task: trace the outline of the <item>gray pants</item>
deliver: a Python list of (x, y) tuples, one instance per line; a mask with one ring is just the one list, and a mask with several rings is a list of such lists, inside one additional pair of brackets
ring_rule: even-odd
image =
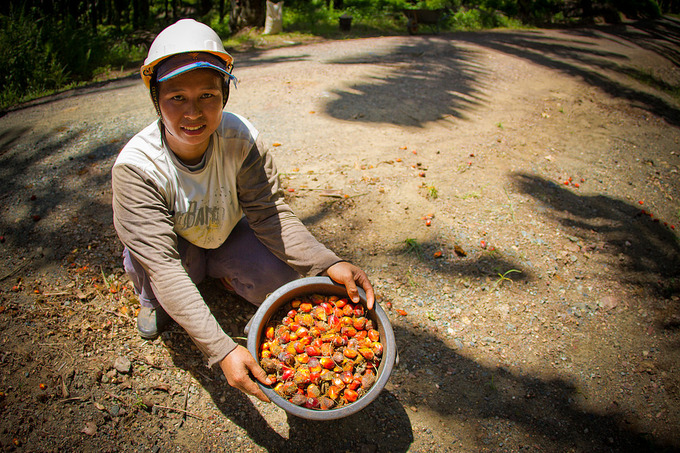
[[(270, 252), (256, 237), (244, 217), (236, 226), (225, 242), (218, 249), (202, 249), (190, 243), (182, 238), (178, 238), (178, 247), (183, 266), (194, 283), (199, 284), (206, 276), (219, 279), (225, 279), (234, 289), (237, 294), (255, 305), (260, 305), (268, 295), (282, 285), (300, 277), (298, 273)], [(148, 275), (136, 259), (131, 256), (127, 248), (123, 251), (124, 267), (133, 284), (142, 306), (157, 307), (159, 304), (153, 292)]]

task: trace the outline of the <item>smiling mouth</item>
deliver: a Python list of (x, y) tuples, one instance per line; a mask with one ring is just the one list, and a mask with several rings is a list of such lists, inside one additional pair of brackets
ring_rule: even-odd
[(206, 125), (202, 125), (198, 126), (183, 126), (182, 128), (185, 130), (189, 132), (195, 132), (200, 130), (204, 128), (205, 126)]

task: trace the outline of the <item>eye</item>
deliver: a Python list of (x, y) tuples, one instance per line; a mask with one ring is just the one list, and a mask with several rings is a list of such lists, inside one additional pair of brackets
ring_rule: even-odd
[(171, 100), (178, 102), (180, 102), (184, 100), (184, 97), (181, 95), (175, 95), (171, 97)]
[(202, 96), (203, 99), (207, 99), (211, 98), (215, 96), (213, 93), (204, 93)]

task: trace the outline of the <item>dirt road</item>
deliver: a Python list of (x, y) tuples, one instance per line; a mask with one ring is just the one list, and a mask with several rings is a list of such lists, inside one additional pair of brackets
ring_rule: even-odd
[[(147, 343), (136, 335), (134, 316), (137, 304), (121, 268), (120, 247), (111, 224), (109, 170), (121, 146), (155, 116), (142, 82), (133, 77), (38, 102), (0, 117), (0, 414), (0, 445), (20, 451), (415, 451), (660, 451), (680, 448), (679, 304), (680, 300), (680, 126), (678, 21), (666, 20), (599, 29), (503, 31), (341, 40), (235, 54), (238, 89), (233, 91), (227, 109), (246, 116), (258, 127), (275, 156), (290, 203), (313, 232), (332, 249), (368, 270), (394, 325), (401, 361), (381, 397), (360, 413), (332, 423), (301, 421), (231, 390), (222, 377), (205, 366), (202, 358), (179, 327)], [(254, 309), (207, 281), (201, 288), (225, 329), (238, 337)]]

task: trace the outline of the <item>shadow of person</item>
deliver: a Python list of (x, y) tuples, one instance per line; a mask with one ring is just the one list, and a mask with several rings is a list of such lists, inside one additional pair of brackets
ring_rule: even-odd
[[(373, 402), (361, 411), (341, 419), (330, 421), (310, 421), (287, 414), (288, 438), (283, 436), (273, 428), (248, 396), (228, 385), (220, 370), (206, 369), (204, 360), (196, 350), (188, 336), (176, 334), (180, 327), (175, 325), (174, 333), (164, 334), (161, 338), (170, 354), (175, 366), (188, 371), (192, 376), (209, 394), (215, 405), (223, 415), (244, 430), (250, 439), (270, 452), (307, 452), (315, 449), (326, 452), (360, 451), (364, 452), (386, 451), (399, 453), (407, 451), (413, 440), (413, 436), (410, 421), (404, 409), (395, 397), (385, 390)], [(208, 279), (197, 286), (220, 325), (238, 342), (245, 344), (244, 337), (240, 337), (249, 319), (254, 315), (256, 308), (244, 300), (232, 294), (226, 294), (223, 287), (215, 280)]]
[[(174, 325), (174, 332), (163, 333), (161, 338), (171, 356), (174, 365), (189, 372), (194, 379), (207, 391), (218, 410), (227, 418), (245, 431), (250, 439), (269, 451), (283, 451), (286, 440), (272, 428), (247, 395), (229, 385), (219, 369), (206, 369), (205, 360), (196, 349), (188, 335), (176, 335), (177, 331), (181, 331), (181, 327)], [(237, 342), (244, 343), (238, 336), (242, 332), (248, 320), (255, 313), (255, 307), (237, 296), (226, 293), (224, 289), (216, 280), (207, 279), (197, 286), (219, 323)]]
[(300, 452), (317, 451), (323, 451), (344, 452), (348, 451), (365, 453), (381, 451), (395, 453), (408, 451), (414, 439), (411, 423), (403, 407), (393, 394), (384, 389), (373, 402), (361, 411), (340, 419), (326, 421), (308, 420), (288, 414), (289, 439), (286, 445), (286, 451)]

